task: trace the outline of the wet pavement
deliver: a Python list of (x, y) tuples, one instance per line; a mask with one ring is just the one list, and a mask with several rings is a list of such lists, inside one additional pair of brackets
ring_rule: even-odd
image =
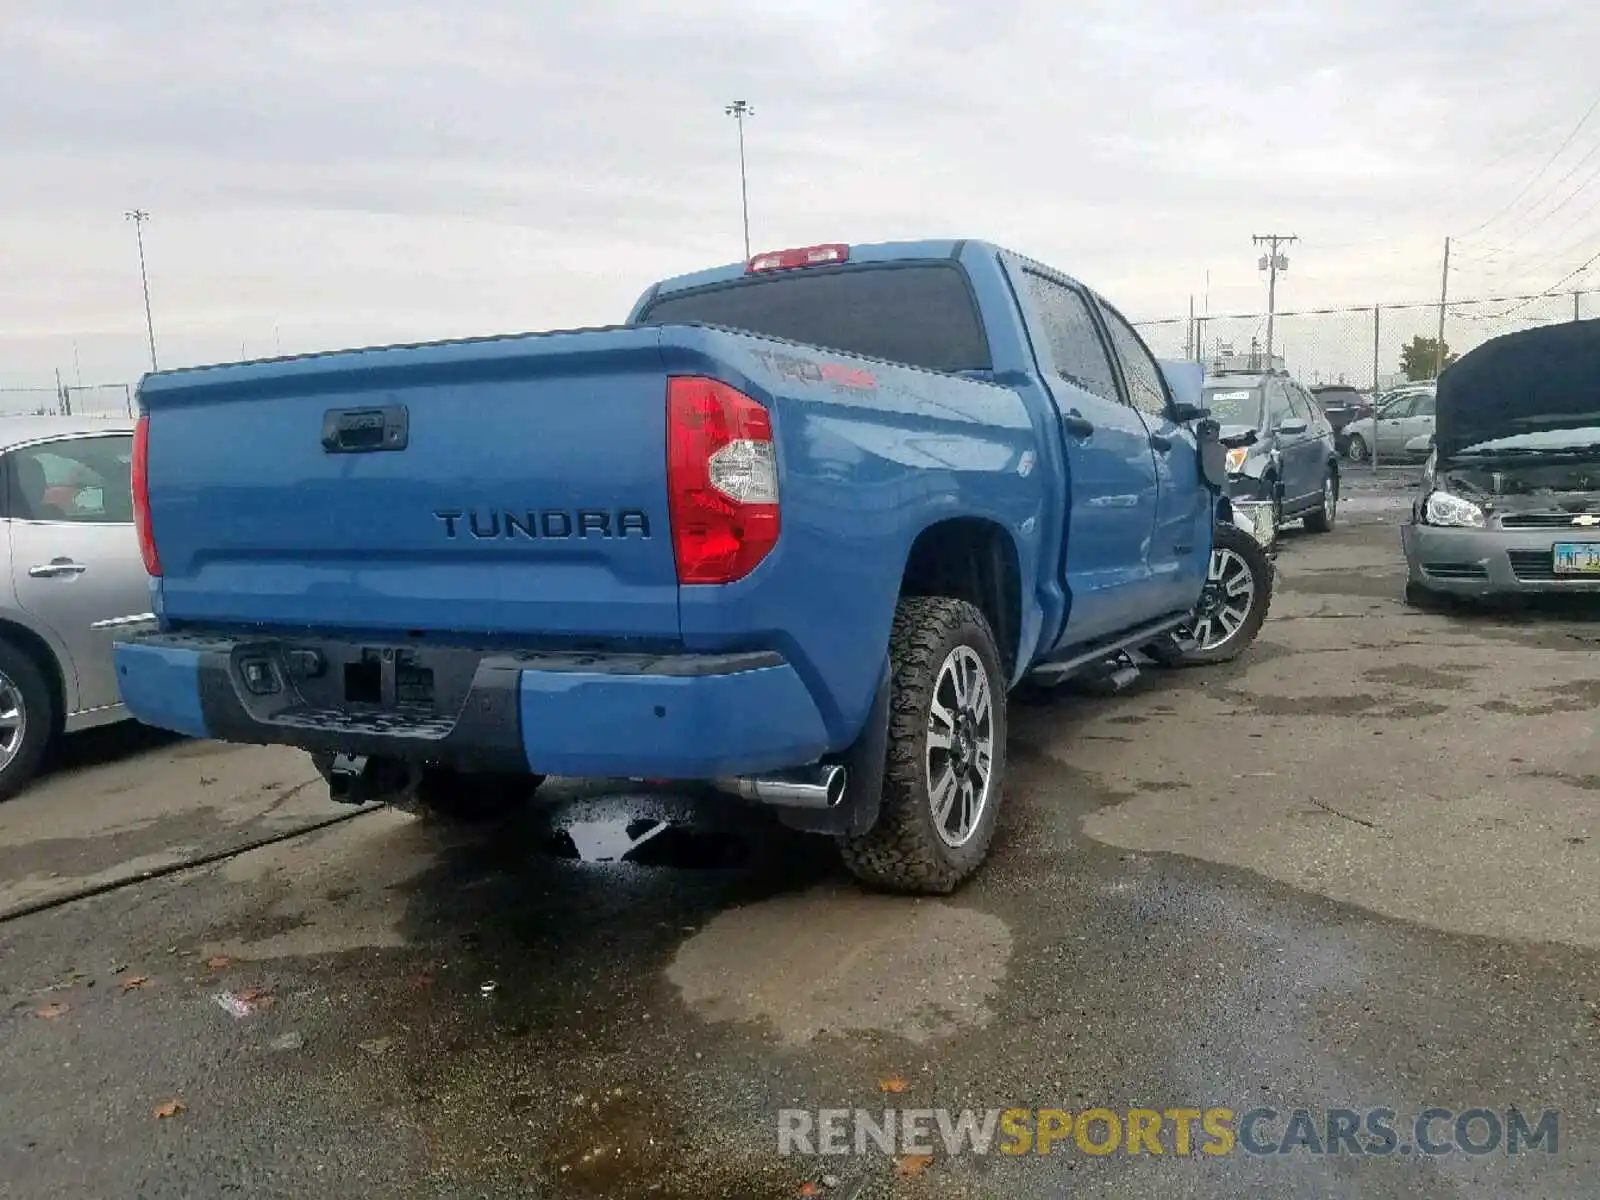
[[(0, 1195), (22, 1197), (998, 1197), (1593, 1197), (1600, 1174), (1600, 666), (1600, 622), (1573, 611), (1423, 614), (1402, 607), (1395, 476), (1352, 475), (1340, 529), (1286, 539), (1274, 612), (1252, 652), (1228, 668), (1149, 675), (1115, 699), (1030, 693), (1013, 701), (1010, 783), (991, 864), (955, 898), (917, 901), (864, 894), (843, 876), (826, 844), (783, 832), (736, 802), (586, 783), (557, 786), (553, 802), (492, 831), (452, 829), (377, 809), (296, 837), (331, 816), (301, 756), (110, 731), (74, 747), (77, 763), (0, 809)], [(1557, 1152), (1475, 1155), (1173, 1154), (1088, 1153), (1068, 1137), (1049, 1154), (778, 1156), (777, 1122), (783, 1109), (1231, 1109), (1275, 1108), (1278, 1138), (1292, 1109), (1396, 1109), (1400, 1126), (1425, 1108), (1560, 1111)]]

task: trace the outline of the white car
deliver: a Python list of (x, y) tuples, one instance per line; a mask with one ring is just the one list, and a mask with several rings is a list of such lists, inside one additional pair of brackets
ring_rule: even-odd
[(1351, 423), (1342, 431), (1346, 439), (1346, 455), (1353, 462), (1365, 461), (1372, 456), (1375, 448), (1379, 461), (1426, 458), (1434, 431), (1436, 396), (1435, 384), (1430, 383), (1392, 392), (1378, 398), (1374, 406), (1374, 415)]
[(152, 620), (149, 583), (134, 530), (130, 476), (133, 428), (131, 421), (89, 417), (0, 417), (0, 522), (4, 527), (5, 570), (0, 575), (0, 800), (24, 786), (60, 734), (128, 719), (117, 685), (112, 656), (113, 637), (123, 628)]

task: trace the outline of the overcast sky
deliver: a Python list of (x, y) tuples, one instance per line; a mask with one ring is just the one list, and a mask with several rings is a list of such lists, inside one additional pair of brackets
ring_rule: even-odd
[[(739, 97), (756, 106), (747, 130), (754, 248), (928, 236), (993, 238), (1091, 282), (1137, 319), (1184, 313), (1191, 295), (1217, 312), (1265, 309), (1252, 233), (1297, 233), (1280, 308), (1422, 300), (1437, 294), (1443, 237), (1460, 234), (1452, 292), (1488, 296), (1549, 287), (1600, 249), (1600, 112), (1540, 176), (1600, 91), (1600, 8), (1586, 1), (1286, 0), (1267, 6), (1216, 3), (844, 0), (458, 0), (454, 3), (179, 0), (5, 0), (0, 29), (0, 386), (135, 379), (148, 364), (134, 232), (123, 210), (143, 207), (158, 350), (164, 366), (355, 344), (613, 322), (651, 279), (742, 257), (736, 131), (722, 106)], [(1600, 266), (1568, 284), (1600, 287)]]

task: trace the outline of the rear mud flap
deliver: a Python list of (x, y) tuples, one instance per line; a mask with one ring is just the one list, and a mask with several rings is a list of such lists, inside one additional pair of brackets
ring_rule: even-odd
[(848, 771), (845, 798), (833, 809), (804, 809), (776, 807), (772, 810), (783, 825), (799, 831), (836, 836), (860, 836), (872, 828), (879, 816), (886, 765), (891, 687), (890, 667), (887, 660), (866, 722), (855, 743), (837, 760)]

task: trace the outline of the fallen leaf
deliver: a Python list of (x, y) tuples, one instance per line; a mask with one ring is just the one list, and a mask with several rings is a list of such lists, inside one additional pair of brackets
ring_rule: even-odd
[(52, 1002), (43, 1006), (35, 1011), (35, 1016), (46, 1020), (56, 1020), (70, 1011), (70, 1006), (56, 1002)]
[(432, 973), (423, 972), (412, 977), (411, 982), (412, 986), (419, 989), (432, 986), (435, 982), (435, 977)]
[(219, 955), (213, 957), (208, 960), (207, 965), (209, 968), (218, 970), (223, 969), (231, 965), (231, 959), (226, 956)]
[(257, 1004), (269, 998), (269, 990), (262, 987), (252, 987), (234, 994), (239, 1001), (248, 1004)]
[(931, 1155), (905, 1155), (896, 1160), (899, 1175), (903, 1177), (917, 1177), (932, 1163), (933, 1159)]
[(135, 976), (125, 980), (122, 984), (122, 989), (124, 992), (141, 988), (150, 981), (148, 976)]
[(797, 1192), (797, 1197), (817, 1197), (821, 1195), (821, 1190), (817, 1184), (808, 1181), (800, 1185)]
[(880, 1092), (897, 1094), (905, 1092), (908, 1086), (907, 1081), (902, 1078), (892, 1077), (879, 1080)]
[(374, 1057), (380, 1057), (388, 1051), (393, 1043), (393, 1038), (382, 1037), (359, 1043), (357, 1048)]
[(157, 1107), (154, 1111), (155, 1119), (168, 1119), (186, 1111), (186, 1105), (180, 1100), (174, 1099)]

